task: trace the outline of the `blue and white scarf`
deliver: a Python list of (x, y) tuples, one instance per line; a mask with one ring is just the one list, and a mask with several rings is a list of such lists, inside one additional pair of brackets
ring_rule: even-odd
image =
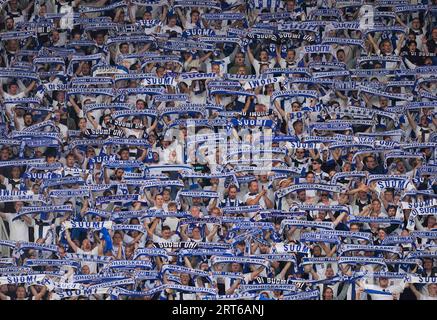
[(340, 185), (333, 185), (321, 184), (308, 183), (304, 184), (301, 184), (293, 185), (283, 189), (281, 189), (275, 192), (275, 195), (277, 198), (281, 198), (287, 195), (292, 192), (303, 190), (314, 190), (331, 192), (338, 193), (342, 191), (342, 186)]

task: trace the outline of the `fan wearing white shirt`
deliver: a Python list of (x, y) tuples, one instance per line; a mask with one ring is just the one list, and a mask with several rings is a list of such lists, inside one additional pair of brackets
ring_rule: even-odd
[[(197, 294), (195, 293), (189, 293), (181, 291), (177, 291), (177, 292), (172, 289), (166, 289), (162, 292), (161, 296), (164, 298), (165, 297), (169, 300), (196, 300), (197, 298)], [(191, 279), (190, 275), (185, 273), (181, 273), (180, 276), (180, 284), (186, 286), (190, 286)], [(163, 279), (164, 284), (170, 283), (167, 279), (167, 277), (164, 277), (164, 281)]]
[(413, 33), (415, 35), (418, 49), (422, 51), (424, 49), (423, 45), (426, 41), (426, 34), (425, 36), (426, 31), (426, 27), (422, 26), (421, 24), (421, 20), (417, 17), (416, 17), (411, 21), (411, 25), (409, 29), (409, 33)]
[[(247, 273), (242, 273), (244, 283), (249, 283), (255, 280), (259, 276), (265, 276), (267, 275), (265, 271), (266, 270), (265, 266), (257, 266), (251, 265), (250, 267), (252, 271)], [(226, 277), (225, 280), (225, 289), (227, 295), (234, 294), (234, 292), (239, 286), (241, 282), (241, 279), (230, 278)], [(230, 272), (237, 273), (241, 273), (243, 270), (242, 265), (238, 263), (231, 263)]]
[[(421, 291), (417, 290), (414, 284), (412, 283), (407, 283), (405, 287), (409, 287), (418, 300), (437, 300), (437, 284), (431, 283), (426, 286), (427, 290), (423, 290), (423, 288)], [(427, 294), (424, 293), (424, 291), (427, 291)]]
[(162, 32), (166, 33), (175, 32), (179, 34), (182, 34), (182, 28), (176, 25), (177, 19), (178, 18), (174, 15), (167, 17), (167, 25), (166, 25), (162, 28)]
[(14, 122), (15, 126), (15, 130), (20, 131), (34, 124), (32, 113), (26, 112), (24, 110), (17, 107), (14, 107), (13, 111), (15, 112)]
[(247, 52), (247, 54), (250, 62), (254, 68), (257, 76), (260, 76), (261, 72), (261, 66), (266, 64), (267, 68), (273, 68), (278, 59), (277, 57), (269, 60), (269, 56), (267, 51), (265, 50), (261, 50), (259, 54), (259, 56), (260, 60), (255, 59), (255, 58), (250, 48), (249, 46)]
[[(286, 52), (286, 56), (287, 57), (283, 58), (280, 56), (280, 52), (277, 53), (278, 57), (278, 62), (281, 68), (291, 68), (296, 66), (296, 53), (295, 49), (288, 48)], [(279, 50), (279, 46), (278, 49), (276, 50)]]
[[(356, 292), (360, 293), (368, 289), (367, 293), (371, 296), (372, 300), (398, 300), (399, 294), (403, 292), (406, 284), (403, 278), (398, 285), (389, 285), (389, 279), (381, 277), (378, 281), (378, 284), (369, 284), (361, 282), (357, 282), (358, 287)], [(380, 294), (376, 291), (382, 292)], [(375, 291), (369, 291), (373, 289)], [(382, 293), (386, 292), (386, 294)]]
[[(176, 234), (172, 234), (172, 232), (169, 226), (162, 226), (161, 232), (161, 236), (157, 236), (154, 232), (158, 223), (159, 223), (161, 219), (159, 218), (155, 218), (150, 227), (150, 229), (146, 222), (145, 221), (144, 226), (147, 232), (148, 237), (154, 242), (163, 243), (167, 243), (178, 242), (180, 241), (180, 237)], [(167, 251), (170, 252), (172, 248), (166, 248)]]
[[(427, 117), (428, 116), (422, 115), (420, 119), (419, 123), (415, 123), (417, 122), (413, 119), (413, 117), (409, 111), (407, 111), (407, 119), (419, 142), (428, 142), (431, 135), (435, 130), (435, 124), (430, 122)], [(434, 119), (433, 117), (433, 121), (434, 123)]]
[(204, 24), (200, 18), (200, 12), (196, 9), (192, 9), (190, 13), (189, 12), (190, 20), (189, 22), (187, 18), (184, 14), (183, 14), (180, 8), (176, 8), (175, 10), (181, 21), (183, 28), (186, 29), (204, 28)]
[[(367, 37), (369, 41), (373, 47), (375, 53), (379, 56), (399, 56), (405, 36), (406, 35), (402, 34), (397, 42), (397, 46), (395, 50), (393, 52), (393, 47), (391, 41), (387, 39), (381, 41), (379, 45), (379, 48), (373, 37), (369, 33)], [(385, 68), (388, 69), (393, 69), (397, 68), (397, 62), (386, 62), (385, 64)]]
[(313, 159), (311, 164), (311, 168), (315, 178), (315, 182), (318, 183), (327, 183), (329, 180), (329, 174), (325, 172), (321, 169), (322, 161), (320, 158), (315, 158), (317, 159)]
[[(4, 92), (3, 87), (3, 85), (0, 85), (0, 96), (5, 99), (14, 99), (23, 98), (27, 96), (34, 88), (37, 82), (33, 81), (32, 81), (28, 87), (26, 87), (20, 82), (12, 82), (8, 84), (8, 92)], [(7, 104), (6, 107), (6, 111), (8, 115), (12, 115), (12, 108), (16, 106), (16, 104)], [(22, 89), (21, 91), (18, 89)], [(11, 119), (13, 118), (12, 116)]]
[(58, 132), (61, 134), (62, 139), (64, 142), (67, 141), (68, 137), (68, 127), (60, 122), (61, 120), (61, 113), (59, 110), (55, 110), (53, 113), (51, 112), (48, 113), (45, 119), (45, 121), (50, 119), (52, 118), (56, 127), (57, 127)]
[[(153, 197), (150, 193), (150, 192), (146, 191), (145, 194), (148, 201), (154, 204), (155, 205), (149, 209), (152, 211), (158, 211), (156, 212), (163, 211), (167, 211), (167, 207), (164, 203), (162, 194), (155, 194)], [(162, 223), (161, 218), (158, 223), (154, 232), (157, 235), (161, 234)], [(148, 218), (145, 218), (145, 222), (148, 223), (152, 222), (152, 219)]]
[[(0, 217), (8, 222), (10, 231), (9, 240), (16, 241), (22, 241), (29, 242), (29, 228), (32, 224), (32, 219), (26, 215), (22, 215), (19, 219), (13, 220), (17, 213), (10, 213), (0, 212)], [(14, 205), (14, 210), (18, 213), (23, 206), (23, 202), (17, 201)]]
[[(162, 223), (163, 226), (168, 226), (170, 229), (172, 233), (176, 233), (179, 222), (179, 218), (175, 217), (168, 217), (167, 219), (166, 217)], [(169, 202), (168, 205), (165, 203), (162, 205), (165, 206), (167, 205), (167, 208), (168, 212), (176, 212), (177, 210), (177, 206), (176, 202)], [(167, 190), (164, 190), (164, 194), (165, 192)]]
[[(267, 190), (263, 188), (260, 192), (259, 190), (259, 186), (258, 181), (251, 181), (248, 185), (249, 192), (246, 194), (243, 200), (248, 206), (256, 205), (260, 205), (263, 209), (269, 209), (273, 208), (273, 202), (268, 198), (267, 194)], [(254, 215), (254, 212), (250, 214)]]
[(180, 234), (183, 241), (204, 242), (211, 242), (218, 230), (218, 226), (216, 225), (214, 226), (212, 231), (209, 233), (207, 237), (202, 237), (201, 227), (197, 226), (196, 226), (191, 230), (191, 234), (188, 234), (187, 231), (188, 225), (182, 225), (180, 229)]
[[(65, 231), (66, 238), (68, 243), (75, 253), (82, 254), (87, 254), (103, 256), (103, 241), (99, 242), (98, 246), (92, 248), (91, 241), (90, 243), (89, 239), (83, 239), (81, 247), (78, 247), (75, 242), (72, 241), (69, 230)], [(89, 269), (91, 274), (93, 274), (97, 273), (97, 263), (95, 262), (83, 262), (82, 261), (81, 266), (88, 266)]]

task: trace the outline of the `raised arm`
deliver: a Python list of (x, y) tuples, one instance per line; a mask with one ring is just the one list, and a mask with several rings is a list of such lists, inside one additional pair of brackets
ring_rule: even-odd
[[(234, 61), (234, 59), (236, 55), (240, 50), (240, 46), (239, 45), (235, 45), (234, 49), (230, 55), (227, 57), (229, 57), (229, 61)], [(212, 52), (208, 52), (211, 53), (212, 55)]]
[(143, 147), (139, 148), (141, 151), (142, 152), (140, 157), (137, 160), (141, 162), (143, 162), (145, 159), (148, 153), (148, 149), (146, 148), (141, 148)]
[(158, 123), (158, 118), (156, 117), (153, 122), (149, 129), (150, 129), (149, 133), (150, 132), (154, 131), (157, 127)]
[(257, 205), (265, 193), (267, 191), (263, 190), (259, 193), (258, 193), (256, 197), (252, 199), (248, 199), (246, 202), (247, 205)]
[[(217, 204), (218, 198), (212, 198), (208, 204), (207, 210), (211, 210), (216, 207), (217, 207)], [(213, 184), (213, 187), (212, 185), (211, 191), (216, 191), (216, 193), (218, 189), (218, 185), (217, 184)], [(209, 160), (207, 160), (207, 161), (209, 165)]]
[(31, 291), (34, 298), (34, 300), (41, 300), (43, 296), (44, 296), (47, 291), (47, 287), (46, 286), (42, 286), (42, 288), (40, 292), (38, 293), (35, 288), (33, 284), (30, 288), (31, 288)]
[(263, 195), (264, 201), (266, 205), (267, 209), (272, 209), (274, 207), (274, 203), (270, 200), (267, 194), (267, 190), (263, 189), (264, 193)]
[(408, 27), (400, 18), (396, 13), (395, 16), (395, 20), (402, 26), (406, 28)]
[(162, 10), (161, 19), (160, 19), (163, 24), (165, 23), (167, 14), (168, 13), (168, 9), (167, 5), (164, 5)]
[(15, 108), (14, 106), (13, 115), (14, 116), (10, 116), (8, 117), (13, 118), (14, 123), (15, 127), (15, 128), (19, 128), (20, 123), (19, 123), (16, 109)]
[(314, 280), (319, 280), (320, 277), (319, 276), (314, 270), (313, 268), (310, 268), (309, 272), (312, 276)]
[(408, 110), (407, 112), (407, 119), (409, 123), (413, 130), (414, 131), (416, 130), (417, 126), (417, 125), (410, 112)]
[(148, 236), (152, 238), (154, 234), (154, 232), (160, 220), (160, 218), (155, 218), (152, 223), (151, 227), (149, 228), (146, 223), (145, 226)]
[(343, 219), (347, 214), (347, 212), (342, 212), (336, 219), (333, 223), (333, 224), (335, 228)]
[(373, 48), (375, 52), (376, 55), (379, 50), (378, 46), (373, 38), (370, 33), (369, 33), (367, 37)]
[(116, 259), (118, 260), (122, 260), (122, 250), (123, 248), (121, 243), (118, 248), (117, 253)]
[(428, 231), (420, 222), (417, 216), (414, 219), (415, 222), (415, 226), (418, 231)]
[(247, 55), (249, 60), (252, 65), (253, 66), (255, 59), (255, 57), (254, 57), (251, 49), (249, 45), (247, 48)]
[(209, 234), (207, 237), (207, 241), (210, 242), (212, 241), (218, 230), (218, 225), (214, 225), (213, 229)]
[(261, 267), (257, 267), (259, 268), (257, 269), (250, 274), (251, 280), (253, 280), (263, 271), (265, 267), (263, 266), (259, 266)]
[(290, 261), (288, 261), (285, 265), (281, 271), (279, 275), (279, 277), (281, 280), (285, 279), (285, 276), (288, 270), (291, 266), (292, 262)]
[(189, 239), (189, 238), (186, 232), (188, 225), (182, 225), (180, 231), (180, 235), (183, 241), (188, 241)]
[(66, 238), (68, 243), (75, 253), (76, 253), (79, 248), (72, 240), (70, 235), (70, 231), (68, 230), (65, 231)]
[(332, 249), (329, 249), (329, 247), (325, 245), (325, 247), (323, 247), (323, 248), (327, 255), (327, 257), (331, 257), (335, 254), (337, 250), (337, 246), (335, 244)]
[(193, 268), (191, 263), (187, 256), (184, 256), (184, 260), (185, 266), (189, 268)]
[(276, 45), (276, 53), (275, 60), (277, 64), (279, 64), (282, 58), (281, 55), (281, 45)]
[(74, 99), (73, 96), (70, 96), (69, 99), (69, 101), (72, 105), (78, 117), (80, 117), (81, 111), (82, 111), (81, 109)]
[(33, 0), (29, 2), (27, 6), (23, 9), (23, 13), (24, 11), (27, 15), (28, 14), (30, 9), (31, 9), (34, 4), (34, 0)]
[(129, 14), (130, 23), (135, 24), (136, 20), (135, 9), (136, 9), (134, 5), (133, 6), (130, 0), (126, 0), (127, 4), (127, 10)]
[(179, 7), (175, 9), (176, 12), (184, 28), (186, 28), (186, 24), (187, 22), (186, 18)]
[(108, 171), (108, 168), (106, 166), (103, 168), (104, 172), (104, 176), (105, 184), (109, 184), (110, 183), (110, 179)]
[(237, 279), (227, 291), (226, 289), (226, 295), (230, 295), (233, 294), (236, 289), (239, 285), (241, 280), (239, 279)]
[(403, 41), (404, 43), (405, 36), (403, 33), (400, 37), (400, 39), (398, 41), (396, 49), (398, 54), (400, 53), (402, 47)]
[(89, 207), (89, 200), (86, 198), (84, 198), (83, 205), (80, 212), (81, 216), (84, 216), (87, 211), (88, 211)]
[(99, 128), (99, 125), (95, 119), (93, 119), (92, 115), (91, 117), (91, 112), (87, 112), (86, 116), (87, 118), (91, 123), (96, 130)]
[(287, 121), (286, 113), (280, 106), (280, 104), (278, 100), (275, 100), (274, 103), (276, 109), (284, 120)]
[(418, 291), (413, 283), (407, 283), (405, 287), (409, 287), (413, 293), (416, 297), (417, 300), (420, 300), (421, 296), (421, 293)]
[(248, 111), (252, 101), (253, 101), (254, 97), (252, 96), (250, 96), (246, 99), (245, 104), (245, 105), (242, 111), (243, 113), (247, 113), (247, 111)]
[(208, 59), (212, 54), (212, 51), (209, 52), (205, 54), (201, 57), (199, 57), (199, 61), (202, 63)]
[(35, 80), (34, 82), (33, 80), (27, 88), (26, 86), (26, 89), (24, 91), (25, 95), (28, 95), (30, 91), (31, 92), (33, 90), (36, 84)]

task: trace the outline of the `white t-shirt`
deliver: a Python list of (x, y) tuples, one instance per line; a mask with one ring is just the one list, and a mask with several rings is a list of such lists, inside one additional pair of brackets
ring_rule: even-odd
[(265, 62), (261, 62), (255, 59), (254, 59), (252, 64), (255, 70), (257, 76), (261, 75), (260, 74), (260, 69), (261, 65), (265, 64), (268, 65), (268, 68), (273, 68), (274, 64), (275, 66), (275, 61), (276, 60), (272, 59), (269, 61)]
[[(81, 266), (87, 265), (88, 266), (90, 270), (90, 274), (94, 274), (97, 273), (97, 263), (93, 262), (81, 262)], [(98, 255), (98, 247), (96, 247), (90, 251), (84, 251), (83, 249), (79, 248), (78, 248), (76, 253), (81, 254), (87, 254), (94, 255)]]
[[(243, 202), (247, 202), (247, 200), (251, 199), (255, 199), (258, 194), (252, 195), (251, 195), (248, 193), (244, 196), (243, 201)], [(263, 209), (267, 209), (267, 207), (263, 197), (262, 196), (258, 202), (258, 203)], [(250, 213), (249, 214), (250, 219), (251, 218), (256, 214), (252, 212)]]
[(8, 222), (10, 230), (10, 240), (17, 241), (23, 241), (28, 242), (29, 240), (29, 231), (28, 226), (25, 222), (20, 219), (13, 221), (11, 220), (17, 215), (13, 213), (4, 213), (6, 218), (5, 220)]
[(169, 32), (176, 31), (178, 34), (182, 34), (183, 31), (182, 30), (179, 26), (170, 27), (167, 25), (162, 28), (161, 32), (166, 33), (164, 32), (171, 31)]
[[(365, 284), (363, 288), (368, 289), (380, 291), (385, 291), (391, 293), (399, 293), (403, 292), (404, 286), (400, 285), (391, 285), (384, 289), (381, 286), (377, 285), (369, 284)], [(393, 300), (393, 296), (391, 294), (389, 295), (382, 294), (368, 293), (371, 296), (372, 300)]]
[[(6, 92), (3, 92), (3, 98), (6, 99), (14, 99), (25, 98), (26, 96), (27, 95), (23, 92), (17, 93), (16, 95), (12, 95)], [(6, 107), (7, 112), (11, 114), (12, 114), (12, 108), (13, 108), (17, 105), (15, 104), (7, 104)]]
[[(133, 242), (134, 238), (127, 234), (125, 234), (123, 238), (123, 242), (126, 244), (131, 244)], [(140, 239), (139, 244), (140, 247), (144, 247), (146, 242), (146, 236), (144, 233)]]
[[(165, 243), (180, 242), (180, 237), (177, 235), (172, 235), (169, 239), (165, 239), (154, 234), (152, 238), (153, 241), (156, 242), (161, 243)], [(172, 250), (172, 248), (164, 248), (167, 252), (171, 252)]]

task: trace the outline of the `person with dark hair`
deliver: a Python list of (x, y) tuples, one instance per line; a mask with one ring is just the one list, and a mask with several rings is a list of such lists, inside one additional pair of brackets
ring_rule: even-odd
[(174, 32), (178, 34), (179, 35), (183, 34), (181, 33), (183, 32), (181, 27), (177, 25), (177, 16), (175, 15), (168, 15), (167, 18), (167, 23), (164, 27), (163, 26), (161, 31), (165, 33), (169, 33)]
[(411, 40), (406, 42), (406, 47), (402, 50), (401, 55), (402, 56), (406, 59), (407, 59), (413, 64), (417, 66), (419, 66), (423, 65), (423, 60), (422, 53), (417, 47), (417, 42), (413, 40)]
[(238, 192), (238, 188), (234, 185), (230, 185), (227, 189), (226, 195), (225, 195), (223, 200), (220, 202), (219, 207), (236, 207), (243, 206), (245, 202), (240, 201), (237, 197)]

